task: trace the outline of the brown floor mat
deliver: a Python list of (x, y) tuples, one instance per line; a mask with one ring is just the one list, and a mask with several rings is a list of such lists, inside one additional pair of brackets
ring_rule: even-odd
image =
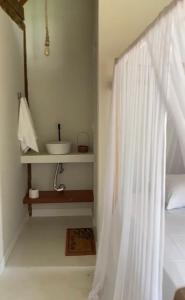
[(94, 235), (93, 230), (90, 228), (82, 228), (78, 229), (74, 228), (76, 229), (67, 229), (66, 242), (66, 256), (72, 256), (91, 255), (95, 255), (96, 253), (96, 249)]

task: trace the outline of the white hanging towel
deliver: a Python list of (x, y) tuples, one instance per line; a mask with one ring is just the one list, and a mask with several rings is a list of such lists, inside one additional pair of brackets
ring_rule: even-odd
[(25, 153), (30, 149), (35, 150), (33, 151), (39, 152), (37, 141), (37, 138), (31, 115), (31, 114), (26, 98), (22, 97), (20, 101), (19, 119), (18, 130), (18, 138), (21, 144), (21, 148), (24, 153)]

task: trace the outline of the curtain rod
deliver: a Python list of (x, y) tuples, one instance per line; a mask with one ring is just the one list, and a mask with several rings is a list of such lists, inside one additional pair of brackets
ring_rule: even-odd
[(169, 12), (172, 9), (176, 6), (178, 2), (182, 2), (185, 0), (173, 0), (170, 4), (165, 7), (154, 20), (155, 21), (152, 21), (140, 35), (125, 49), (123, 53), (119, 54), (121, 55), (115, 58), (115, 64), (116, 64), (132, 49), (136, 46), (139, 41), (147, 35), (147, 34), (155, 25), (161, 18), (166, 16)]

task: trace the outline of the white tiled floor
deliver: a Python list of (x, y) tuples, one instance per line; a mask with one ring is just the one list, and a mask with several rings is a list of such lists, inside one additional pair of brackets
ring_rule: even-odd
[(92, 227), (91, 219), (87, 217), (63, 217), (61, 218), (33, 218), (29, 220), (24, 229), (9, 260), (4, 273), (0, 278), (0, 300), (47, 300), (52, 299), (59, 300), (86, 300), (91, 285), (93, 273), (93, 267), (95, 263), (95, 256), (65, 257), (65, 237), (67, 228), (71, 228)]
[(3, 300), (87, 300), (88, 293), (91, 285), (92, 279), (92, 271), (64, 271), (58, 268), (51, 270), (43, 270), (35, 269), (29, 270), (25, 269), (7, 269), (4, 273), (0, 278), (0, 299)]
[(58, 218), (34, 218), (30, 219), (26, 225), (24, 230), (17, 243), (16, 247), (13, 252), (9, 260), (8, 266), (28, 267), (27, 266), (35, 267), (48, 266), (54, 267), (55, 266), (93, 266), (95, 263), (95, 256), (87, 256), (65, 257), (66, 228), (71, 228), (92, 227), (91, 218), (87, 217), (60, 217)]

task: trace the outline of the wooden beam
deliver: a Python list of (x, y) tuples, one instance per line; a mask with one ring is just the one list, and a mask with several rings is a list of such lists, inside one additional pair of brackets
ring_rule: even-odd
[(24, 71), (25, 87), (25, 96), (28, 102), (29, 105), (29, 101), (28, 97), (29, 99), (28, 90), (28, 74), (27, 59), (27, 43), (26, 32), (26, 28), (24, 25), (23, 32), (23, 40), (24, 56)]
[(23, 21), (24, 19), (24, 10), (20, 3), (16, 0), (9, 0), (5, 1), (10, 5), (8, 6), (11, 6), (20, 17)]
[[(26, 33), (26, 28), (24, 24), (23, 33), (23, 39), (24, 57), (24, 80), (25, 92), (25, 96), (27, 100), (29, 106), (29, 102), (28, 85), (28, 75), (27, 58), (27, 45), (26, 40), (27, 42)], [(31, 164), (27, 164), (27, 188), (29, 193), (29, 190), (32, 186), (32, 166)], [(33, 215), (32, 214), (32, 208), (30, 204), (28, 206), (29, 216)]]
[(24, 25), (24, 10), (21, 4), (16, 0), (0, 0), (0, 5), (2, 8), (12, 19), (14, 21), (23, 29)]
[(28, 0), (19, 0), (19, 3), (23, 6), (27, 1)]

